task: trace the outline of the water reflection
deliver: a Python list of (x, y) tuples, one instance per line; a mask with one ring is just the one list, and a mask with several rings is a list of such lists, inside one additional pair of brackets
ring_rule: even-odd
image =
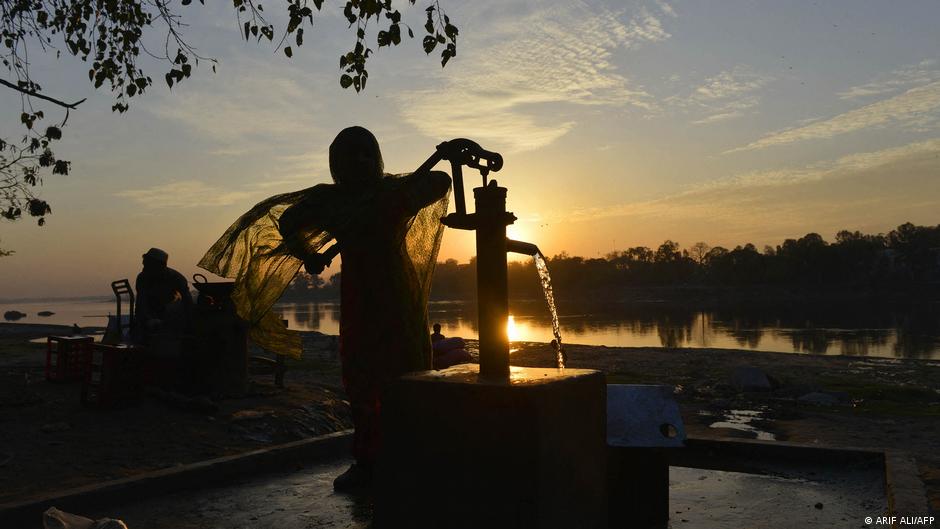
[[(731, 348), (815, 354), (922, 358), (940, 359), (940, 311), (936, 305), (890, 307), (885, 305), (837, 307), (830, 306), (754, 308), (736, 308), (701, 310), (654, 303), (628, 305), (567, 302), (561, 304), (561, 329), (568, 343), (595, 345), (649, 347)], [(512, 341), (533, 341), (547, 343), (553, 339), (551, 319), (542, 300), (528, 302), (512, 302), (509, 328)], [(339, 305), (334, 303), (291, 303), (276, 306), (291, 328), (337, 334), (339, 325)], [(431, 322), (441, 323), (444, 335), (475, 338), (477, 334), (476, 306), (468, 303), (432, 303), (429, 312)]]

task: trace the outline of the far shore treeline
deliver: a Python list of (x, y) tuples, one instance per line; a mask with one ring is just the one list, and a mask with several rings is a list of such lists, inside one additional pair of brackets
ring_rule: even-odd
[[(614, 299), (626, 292), (640, 288), (684, 287), (723, 288), (784, 288), (790, 291), (902, 292), (940, 283), (940, 226), (917, 226), (906, 222), (886, 234), (871, 235), (844, 230), (837, 233), (833, 242), (827, 242), (820, 234), (810, 233), (798, 239), (788, 239), (774, 247), (769, 245), (760, 250), (750, 243), (730, 249), (701, 242), (683, 248), (679, 243), (667, 240), (657, 248), (635, 247), (612, 252), (603, 258), (585, 258), (562, 253), (551, 257), (548, 261), (556, 296), (564, 298), (591, 298)], [(476, 294), (475, 258), (463, 264), (450, 259), (436, 265), (431, 298), (439, 300), (473, 300)], [(340, 273), (325, 279), (300, 273), (285, 293), (283, 301), (326, 300), (339, 299)], [(541, 288), (533, 261), (510, 262), (508, 272), (511, 297), (515, 299), (533, 299), (541, 296)]]

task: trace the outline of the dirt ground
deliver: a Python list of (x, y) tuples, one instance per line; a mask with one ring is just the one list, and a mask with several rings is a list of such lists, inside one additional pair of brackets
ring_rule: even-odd
[[(137, 405), (110, 410), (84, 408), (80, 403), (81, 382), (51, 383), (44, 379), (45, 344), (29, 343), (29, 339), (63, 332), (64, 328), (44, 325), (0, 324), (0, 503), (21, 500), (63, 489), (243, 452), (352, 427), (348, 407), (341, 385), (337, 363), (310, 360), (291, 363), (283, 390), (273, 386), (273, 375), (253, 376), (248, 394), (235, 398), (217, 399), (194, 406), (150, 395), (143, 397)], [(336, 341), (328, 338), (310, 343), (310, 358), (332, 346)], [(207, 409), (207, 403), (218, 409), (214, 411)]]
[[(241, 452), (350, 427), (349, 410), (340, 383), (335, 338), (314, 333), (305, 338), (305, 359), (290, 363), (283, 390), (274, 386), (272, 375), (253, 376), (250, 390), (246, 396), (213, 400), (216, 411), (168, 404), (165, 398), (146, 397), (136, 406), (113, 410), (84, 409), (79, 402), (81, 383), (48, 383), (43, 376), (45, 346), (28, 340), (64, 330), (56, 327), (0, 323), (0, 503), (24, 499), (80, 485)], [(709, 349), (622, 348), (568, 345), (568, 367), (601, 369), (611, 383), (660, 383), (674, 385), (688, 434), (700, 437), (743, 437), (842, 446), (902, 449), (914, 455), (935, 511), (940, 505), (940, 361), (824, 356)], [(547, 344), (515, 343), (512, 364), (543, 367), (552, 366), (554, 355)], [(732, 384), (732, 374), (738, 366), (754, 366), (768, 375), (773, 387), (766, 391), (741, 391)]]

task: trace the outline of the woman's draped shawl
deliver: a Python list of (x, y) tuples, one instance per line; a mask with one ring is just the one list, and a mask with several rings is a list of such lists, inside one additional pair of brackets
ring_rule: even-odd
[[(249, 337), (258, 345), (271, 352), (299, 358), (302, 352), (301, 333), (286, 328), (279, 317), (270, 310), (280, 297), (302, 265), (302, 261), (288, 252), (288, 243), (300, 244), (306, 252), (320, 252), (334, 237), (319, 228), (309, 228), (295, 237), (300, 240), (286, 241), (279, 230), (279, 218), (287, 208), (301, 202), (314, 187), (301, 190), (274, 196), (259, 203), (244, 214), (216, 241), (199, 262), (198, 266), (217, 275), (235, 280), (232, 301), (239, 317), (249, 323)], [(423, 306), (427, 305), (433, 272), (443, 232), (440, 218), (447, 212), (448, 194), (439, 200), (421, 209), (411, 220), (404, 241), (411, 263), (414, 267), (421, 290)], [(357, 210), (368, 208), (369, 198), (365, 196), (358, 206), (341, 210), (328, 204), (322, 205), (334, 226), (348, 225), (369, 212)], [(401, 175), (388, 175), (384, 178), (396, 178)]]

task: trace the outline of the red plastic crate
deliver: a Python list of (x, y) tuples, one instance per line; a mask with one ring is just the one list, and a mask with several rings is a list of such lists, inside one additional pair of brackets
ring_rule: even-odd
[(57, 382), (76, 381), (84, 379), (91, 360), (92, 350), (94, 343), (93, 338), (89, 336), (47, 336), (47, 343), (45, 376), (48, 381)]
[(132, 345), (120, 344), (114, 345), (94, 344), (89, 367), (87, 371), (82, 389), (81, 404), (92, 407), (118, 407), (135, 403), (140, 397), (141, 368), (143, 357), (143, 349)]

